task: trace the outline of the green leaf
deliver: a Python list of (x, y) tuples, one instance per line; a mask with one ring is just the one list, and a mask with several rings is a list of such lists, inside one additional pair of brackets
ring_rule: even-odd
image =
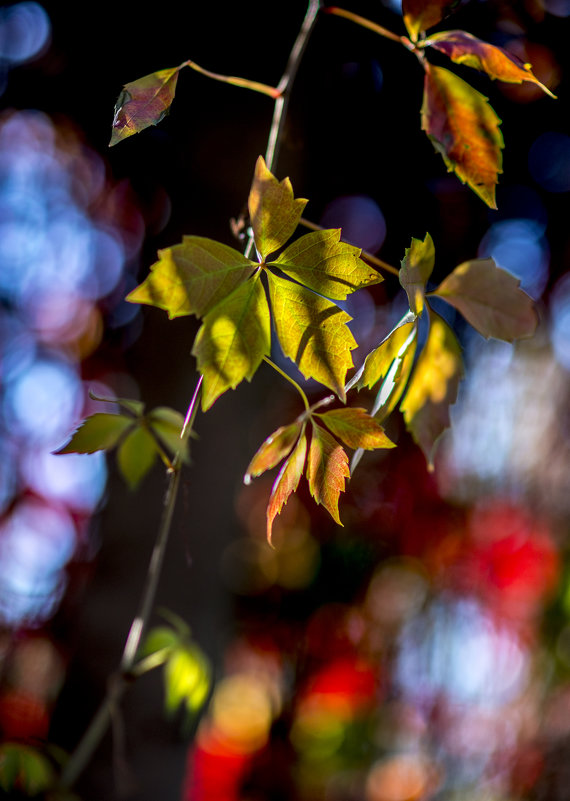
[(492, 208), (496, 208), (495, 189), (499, 175), (502, 171), (502, 157), (503, 139), (499, 128), (500, 120), (484, 96), (456, 75), (448, 70), (430, 65), (426, 72), (422, 110), (422, 127), (443, 159), (449, 171), (454, 171), (461, 181), (468, 184), (481, 199)]
[(449, 407), (456, 402), (459, 383), (464, 374), (460, 346), (453, 332), (443, 319), (429, 308), (430, 330), (426, 344), (421, 354), (400, 407), (407, 426), (416, 442), (420, 445), (427, 459), (429, 468), (433, 470), (433, 459), (438, 438), (450, 424)]
[(189, 463), (188, 441), (186, 437), (183, 441), (180, 437), (184, 422), (184, 417), (178, 412), (168, 407), (157, 407), (151, 411), (147, 417), (147, 421), (152, 430), (159, 439), (172, 454), (176, 454), (180, 453), (182, 459), (185, 463)]
[(138, 427), (129, 434), (122, 443), (117, 452), (117, 459), (120, 471), (130, 488), (135, 489), (154, 464), (157, 453), (157, 447), (151, 434), (144, 427)]
[(257, 477), (266, 471), (271, 469), (284, 459), (290, 452), (295, 444), (300, 434), (302, 422), (295, 422), (287, 426), (281, 427), (276, 430), (263, 442), (251, 461), (244, 477), (244, 483), (249, 485), (252, 477)]
[(168, 111), (174, 98), (178, 76), (180, 67), (157, 71), (125, 85), (117, 101), (112, 126), (111, 146), (128, 137), (152, 125), (158, 124), (164, 117)]
[(336, 300), (343, 300), (351, 293), (360, 288), (379, 283), (383, 280), (382, 276), (359, 258), (361, 249), (340, 241), (341, 229), (331, 229), (306, 234), (287, 247), (272, 264), (276, 265), (284, 272), (311, 289), (329, 298)]
[(192, 351), (198, 362), (198, 368), (204, 377), (202, 399), (202, 407), (205, 412), (220, 395), (230, 388), (234, 388), (244, 379), (251, 380), (262, 360), (270, 351), (270, 315), (265, 293), (258, 274), (237, 288), (229, 297), (219, 303), (205, 316), (204, 321), (196, 337)]
[(5, 742), (0, 745), (0, 786), (5, 792), (10, 793), (20, 791), (29, 796), (33, 796), (50, 789), (55, 785), (55, 772), (49, 760), (42, 754), (32, 747), (17, 743)]
[(294, 449), (280, 471), (273, 485), (271, 494), (266, 513), (267, 525), (267, 539), (271, 544), (273, 522), (277, 514), (280, 514), (290, 495), (297, 490), (304, 467), (306, 458), (307, 442), (304, 425), (301, 434)]
[(307, 477), (311, 495), (318, 505), (322, 504), (331, 515), (338, 525), (342, 525), (339, 516), (338, 505), (340, 493), (345, 491), (345, 479), (350, 477), (347, 454), (342, 447), (327, 431), (312, 420), (312, 435), (307, 466)]
[(200, 649), (196, 646), (187, 644), (174, 649), (165, 666), (165, 703), (167, 712), (172, 715), (183, 703), (189, 713), (194, 713), (200, 709), (207, 697), (211, 683), (211, 677), (209, 664)]
[(119, 414), (95, 413), (84, 420), (72, 436), (68, 444), (53, 452), (57, 454), (80, 453), (91, 453), (101, 450), (110, 450), (116, 445), (123, 434), (135, 424), (133, 419)]
[(254, 177), (248, 199), (249, 214), (254, 234), (255, 244), (258, 252), (264, 262), (268, 255), (274, 252), (284, 245), (294, 232), (297, 226), (308, 201), (304, 199), (294, 199), (293, 191), (290, 180), (286, 178), (279, 182), (267, 167), (262, 156), (257, 159)]
[(367, 355), (363, 367), (362, 373), (356, 385), (359, 390), (365, 387), (371, 388), (386, 376), (395, 358), (403, 355), (401, 351), (416, 323), (410, 322), (396, 327), (381, 344)]
[(427, 30), (440, 22), (458, 4), (459, 0), (402, 0), (402, 10), (404, 22), (413, 42), (417, 41), (419, 33)]
[(344, 384), (347, 370), (353, 366), (351, 351), (358, 346), (346, 324), (353, 319), (333, 303), (290, 281), (268, 273), (270, 297), (276, 331), (284, 354), (296, 363), (304, 378), (313, 378), (331, 389), (344, 401), (345, 397)]
[(407, 293), (410, 309), (415, 315), (420, 316), (424, 308), (425, 286), (433, 270), (435, 258), (435, 252), (433, 240), (428, 232), (423, 241), (412, 237), (411, 246), (405, 250), (405, 256), (401, 263), (399, 274), (400, 283)]
[(372, 450), (380, 448), (392, 448), (396, 445), (388, 438), (380, 424), (362, 408), (343, 408), (316, 414), (332, 433), (346, 445), (353, 449), (361, 448), (367, 450)]
[(233, 248), (206, 238), (194, 236), (185, 236), (180, 244), (159, 251), (159, 260), (151, 266), (151, 272), (144, 282), (127, 295), (127, 301), (155, 306), (167, 311), (170, 319), (191, 314), (202, 317), (240, 285), (247, 280), (258, 266)]
[(144, 404), (140, 401), (129, 399), (99, 396), (89, 390), (89, 396), (92, 400), (117, 405), (129, 412), (136, 417), (141, 417), (144, 411)]
[(140, 651), (140, 656), (145, 657), (158, 652), (165, 650), (173, 649), (180, 645), (180, 635), (169, 626), (157, 626), (150, 630), (146, 636)]
[(442, 298), (458, 310), (478, 332), (487, 338), (492, 337), (510, 342), (520, 338), (533, 336), (538, 323), (538, 317), (533, 301), (520, 287), (519, 279), (496, 265), (492, 258), (471, 260), (460, 265), (430, 294)]

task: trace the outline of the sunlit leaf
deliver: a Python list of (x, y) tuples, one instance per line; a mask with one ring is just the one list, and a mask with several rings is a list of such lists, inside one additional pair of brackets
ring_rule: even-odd
[(407, 293), (410, 309), (415, 315), (421, 316), (424, 306), (425, 290), (426, 284), (433, 270), (435, 258), (435, 252), (433, 240), (427, 232), (424, 241), (412, 238), (411, 246), (405, 250), (405, 255), (401, 263), (399, 274), (400, 283)]
[(158, 124), (164, 117), (168, 111), (174, 98), (179, 71), (179, 67), (157, 71), (125, 85), (117, 101), (112, 126), (111, 146), (128, 137), (152, 125)]
[(35, 796), (49, 789), (55, 784), (55, 771), (48, 759), (42, 754), (30, 746), (19, 743), (3, 742), (0, 746), (0, 788), (11, 796), (13, 792), (15, 797), (18, 790), (28, 796)]
[(306, 234), (287, 247), (274, 262), (282, 271), (320, 294), (335, 300), (343, 300), (351, 293), (360, 288), (376, 284), (382, 281), (382, 276), (359, 258), (361, 249), (340, 241), (341, 229), (330, 229)]
[(166, 310), (170, 319), (191, 314), (201, 317), (208, 313), (214, 305), (224, 299), (238, 286), (250, 277), (257, 266), (233, 248), (206, 238), (194, 236), (185, 236), (180, 244), (159, 251), (159, 260), (151, 266), (151, 272), (144, 282), (128, 294), (126, 299), (130, 302), (147, 304)]
[(449, 171), (454, 171), (461, 181), (468, 184), (479, 197), (492, 208), (496, 208), (495, 189), (499, 175), (502, 171), (502, 155), (503, 139), (499, 128), (500, 120), (484, 96), (456, 75), (448, 70), (430, 65), (425, 76), (423, 105), (421, 110), (422, 126), (435, 148), (442, 156)]
[(417, 41), (419, 33), (427, 30), (437, 24), (450, 13), (454, 6), (458, 4), (459, 0), (402, 0), (402, 10), (404, 22), (413, 42)]
[(450, 30), (431, 35), (425, 42), (425, 46), (430, 46), (448, 56), (453, 62), (465, 65), (484, 72), (493, 79), (498, 79), (505, 82), (514, 83), (530, 82), (538, 86), (551, 97), (555, 97), (550, 90), (539, 81), (534, 75), (530, 64), (523, 62), (514, 55), (499, 47), (485, 42), (462, 30)]
[(252, 477), (256, 477), (260, 475), (264, 472), (273, 468), (289, 454), (298, 439), (302, 426), (302, 422), (296, 422), (287, 426), (281, 427), (276, 430), (265, 440), (256, 453), (248, 466), (244, 479), (245, 484), (249, 484)]
[(156, 444), (151, 434), (144, 427), (137, 427), (124, 440), (117, 451), (117, 459), (120, 471), (130, 488), (135, 489), (154, 464), (157, 453)]
[(204, 378), (202, 397), (202, 407), (205, 412), (220, 395), (230, 388), (234, 388), (244, 379), (251, 380), (265, 355), (270, 354), (270, 320), (268, 304), (263, 287), (257, 275), (237, 288), (230, 296), (219, 303), (207, 314), (194, 342), (193, 355), (197, 357), (198, 367)]
[(353, 449), (361, 448), (367, 450), (371, 450), (379, 448), (392, 448), (396, 445), (388, 438), (380, 424), (362, 408), (342, 408), (316, 414), (332, 433), (346, 445)]
[(312, 420), (312, 436), (307, 465), (307, 477), (311, 495), (317, 504), (322, 504), (331, 515), (337, 524), (342, 525), (339, 516), (338, 505), (340, 493), (345, 491), (345, 479), (350, 477), (347, 454), (339, 443), (323, 428)]
[(201, 650), (197, 646), (187, 644), (174, 649), (165, 666), (165, 703), (168, 714), (173, 714), (183, 703), (189, 713), (194, 713), (199, 710), (207, 698), (211, 682), (210, 667)]
[(463, 376), (463, 366), (460, 346), (453, 332), (444, 320), (429, 309), (430, 327), (428, 338), (409, 383), (408, 389), (400, 406), (407, 426), (415, 440), (421, 447), (431, 468), (433, 468), (433, 460), (437, 439), (450, 424), (449, 407), (456, 402), (459, 383)]
[(273, 485), (266, 515), (267, 521), (267, 539), (271, 543), (273, 521), (280, 512), (291, 494), (296, 491), (305, 465), (307, 445), (306, 435), (303, 429), (297, 443), (291, 454), (281, 469)]
[(351, 351), (358, 346), (346, 324), (353, 319), (333, 303), (290, 281), (268, 273), (272, 311), (278, 338), (285, 355), (296, 363), (304, 378), (313, 378), (331, 389), (344, 401), (345, 397), (344, 383), (347, 370), (353, 366)]
[(538, 323), (538, 317), (533, 301), (520, 287), (519, 279), (496, 265), (492, 258), (472, 260), (461, 264), (446, 278), (432, 294), (442, 298), (453, 306), (486, 338), (492, 337), (510, 342), (520, 338), (532, 336)]
[(254, 177), (249, 196), (248, 202), (249, 214), (254, 234), (256, 248), (264, 261), (269, 254), (274, 252), (287, 242), (297, 227), (303, 211), (308, 201), (300, 198), (294, 199), (293, 191), (290, 180), (286, 178), (279, 182), (267, 167), (262, 156), (257, 159)]
[(173, 454), (180, 453), (183, 461), (188, 463), (189, 459), (188, 446), (188, 441), (186, 437), (183, 442), (180, 436), (184, 422), (183, 416), (175, 410), (168, 407), (157, 407), (150, 412), (147, 418), (148, 424), (168, 451)]
[(393, 362), (406, 342), (415, 324), (411, 322), (400, 326), (393, 331), (380, 345), (368, 354), (364, 363), (364, 368), (357, 384), (358, 389), (366, 388), (371, 388), (379, 381), (385, 377)]
[(91, 453), (101, 450), (106, 450), (114, 448), (123, 434), (134, 425), (134, 420), (119, 414), (95, 413), (84, 420), (72, 436), (67, 444), (53, 453), (59, 454), (80, 453)]

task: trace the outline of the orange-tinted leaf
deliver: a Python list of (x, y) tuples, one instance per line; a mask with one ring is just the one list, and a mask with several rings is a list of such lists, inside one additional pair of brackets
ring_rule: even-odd
[(432, 294), (442, 298), (459, 310), (468, 321), (475, 328), (486, 338), (492, 337), (510, 342), (516, 339), (532, 336), (538, 323), (538, 316), (532, 299), (520, 287), (519, 279), (496, 265), (492, 258), (472, 260), (461, 264), (446, 278)]
[(458, 4), (459, 0), (402, 0), (402, 10), (404, 22), (412, 40), (416, 43), (419, 33), (427, 30), (437, 24), (445, 17), (449, 15), (454, 6)]
[(168, 111), (174, 98), (179, 71), (178, 67), (155, 72), (125, 85), (116, 103), (112, 129), (111, 146), (128, 137), (152, 125), (158, 124), (164, 117)]
[(392, 448), (396, 445), (388, 438), (380, 424), (362, 408), (342, 408), (316, 414), (336, 437), (349, 447), (353, 449), (361, 448), (367, 450), (371, 450), (379, 448)]
[(345, 479), (350, 477), (347, 454), (342, 447), (327, 431), (312, 420), (312, 435), (307, 467), (307, 476), (310, 492), (316, 503), (324, 506), (338, 525), (342, 525), (339, 516), (338, 505), (340, 493), (345, 491)]
[(451, 30), (434, 34), (425, 41), (425, 46), (430, 46), (448, 56), (453, 62), (465, 65), (484, 72), (491, 78), (510, 83), (532, 82), (552, 97), (556, 96), (537, 79), (532, 72), (531, 65), (523, 62), (516, 56), (497, 46), (489, 44), (462, 30)]
[(430, 65), (425, 77), (422, 111), (422, 126), (435, 148), (442, 156), (449, 171), (454, 171), (461, 181), (468, 184), (479, 197), (492, 208), (496, 208), (495, 189), (499, 175), (502, 171), (502, 155), (503, 139), (499, 128), (500, 120), (484, 96), (456, 75), (448, 70)]
[(244, 479), (244, 483), (249, 484), (252, 477), (256, 477), (260, 475), (264, 472), (273, 468), (283, 459), (289, 454), (298, 438), (302, 425), (299, 421), (287, 426), (281, 427), (274, 432), (265, 440), (252, 459), (247, 469)]
[(405, 250), (405, 255), (401, 263), (399, 274), (400, 283), (407, 293), (410, 309), (415, 315), (420, 316), (423, 310), (426, 284), (433, 270), (435, 258), (435, 252), (433, 240), (427, 232), (424, 241), (413, 238), (410, 247)]
[(271, 543), (272, 527), (276, 515), (280, 513), (291, 494), (296, 491), (305, 465), (307, 444), (306, 435), (303, 429), (295, 448), (283, 466), (274, 483), (266, 513), (267, 521), (267, 539)]

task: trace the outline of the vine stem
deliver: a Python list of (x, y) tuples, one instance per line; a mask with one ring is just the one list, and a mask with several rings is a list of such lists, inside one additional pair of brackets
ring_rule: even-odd
[(301, 396), (306, 410), (308, 413), (310, 410), (310, 405), (307, 397), (305, 393), (299, 384), (290, 376), (277, 365), (270, 359), (266, 355), (263, 358), (266, 363), (267, 363), (274, 369), (283, 377), (288, 381), (294, 386)]
[(195, 62), (191, 60), (187, 60), (180, 65), (179, 70), (187, 66), (199, 73), (214, 80), (232, 85), (237, 87), (246, 88), (259, 93), (267, 95), (275, 99), (279, 97), (280, 93), (279, 89), (266, 84), (239, 77), (223, 75), (204, 69)]
[(380, 25), (354, 13), (338, 7), (324, 7), (323, 12), (329, 14), (343, 17), (384, 37), (402, 44), (408, 48), (411, 44), (407, 38), (398, 35)]

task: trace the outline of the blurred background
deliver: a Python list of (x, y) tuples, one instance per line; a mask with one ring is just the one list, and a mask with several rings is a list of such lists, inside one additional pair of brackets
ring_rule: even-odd
[[(404, 49), (337, 17), (321, 17), (296, 80), (277, 176), (290, 175), (296, 195), (311, 199), (304, 216), (327, 227), (342, 226), (347, 239), (397, 266), (412, 238), (431, 233), (436, 247), (435, 283), (466, 258), (489, 256), (518, 277), (539, 308), (541, 325), (533, 340), (513, 345), (484, 340), (447, 309), (464, 349), (466, 376), (432, 475), (396, 413), (387, 428), (398, 449), (365, 455), (341, 502), (342, 529), (311, 503), (304, 485), (275, 524), (275, 550), (266, 545), (264, 516), (273, 476), (244, 488), (241, 477), (262, 439), (300, 413), (298, 395), (268, 368), (197, 418), (192, 467), (185, 474), (157, 604), (183, 617), (212, 666), (215, 682), (201, 715), (166, 719), (161, 671), (145, 676), (129, 690), (112, 729), (76, 788), (82, 798), (179, 801), (420, 801), (554, 801), (566, 799), (570, 758), (570, 417), (570, 227), (570, 130), (568, 114), (570, 7), (568, 0), (469, 0), (444, 27), (461, 28), (518, 54), (560, 98), (554, 102), (533, 86), (500, 85), (462, 67), (453, 68), (488, 97), (501, 118), (506, 147), (495, 212), (446, 171), (420, 128), (422, 69)], [(194, 233), (239, 247), (229, 224), (244, 208), (256, 158), (265, 151), (272, 101), (183, 70), (171, 114), (159, 125), (108, 150), (114, 102), (124, 83), (190, 58), (214, 71), (277, 84), (306, 8), (300, 0), (272, 7), (260, 2), (209, 4), (166, 1), (151, 10), (120, 0), (111, 8), (25, 0), (0, 6), (0, 731), (4, 741), (72, 750), (104, 694), (137, 607), (161, 510), (166, 477), (157, 466), (136, 495), (122, 484), (112, 456), (52, 456), (83, 416), (104, 408), (88, 392), (185, 410), (197, 381), (191, 347), (198, 323), (123, 302), (126, 294), (146, 276), (158, 250)], [(349, 303), (360, 363), (406, 309), (403, 293), (389, 276), (381, 286), (356, 293)], [(346, 7), (403, 34), (397, 2), (347, 0)], [(354, 404), (370, 407), (373, 398), (362, 392)]]

